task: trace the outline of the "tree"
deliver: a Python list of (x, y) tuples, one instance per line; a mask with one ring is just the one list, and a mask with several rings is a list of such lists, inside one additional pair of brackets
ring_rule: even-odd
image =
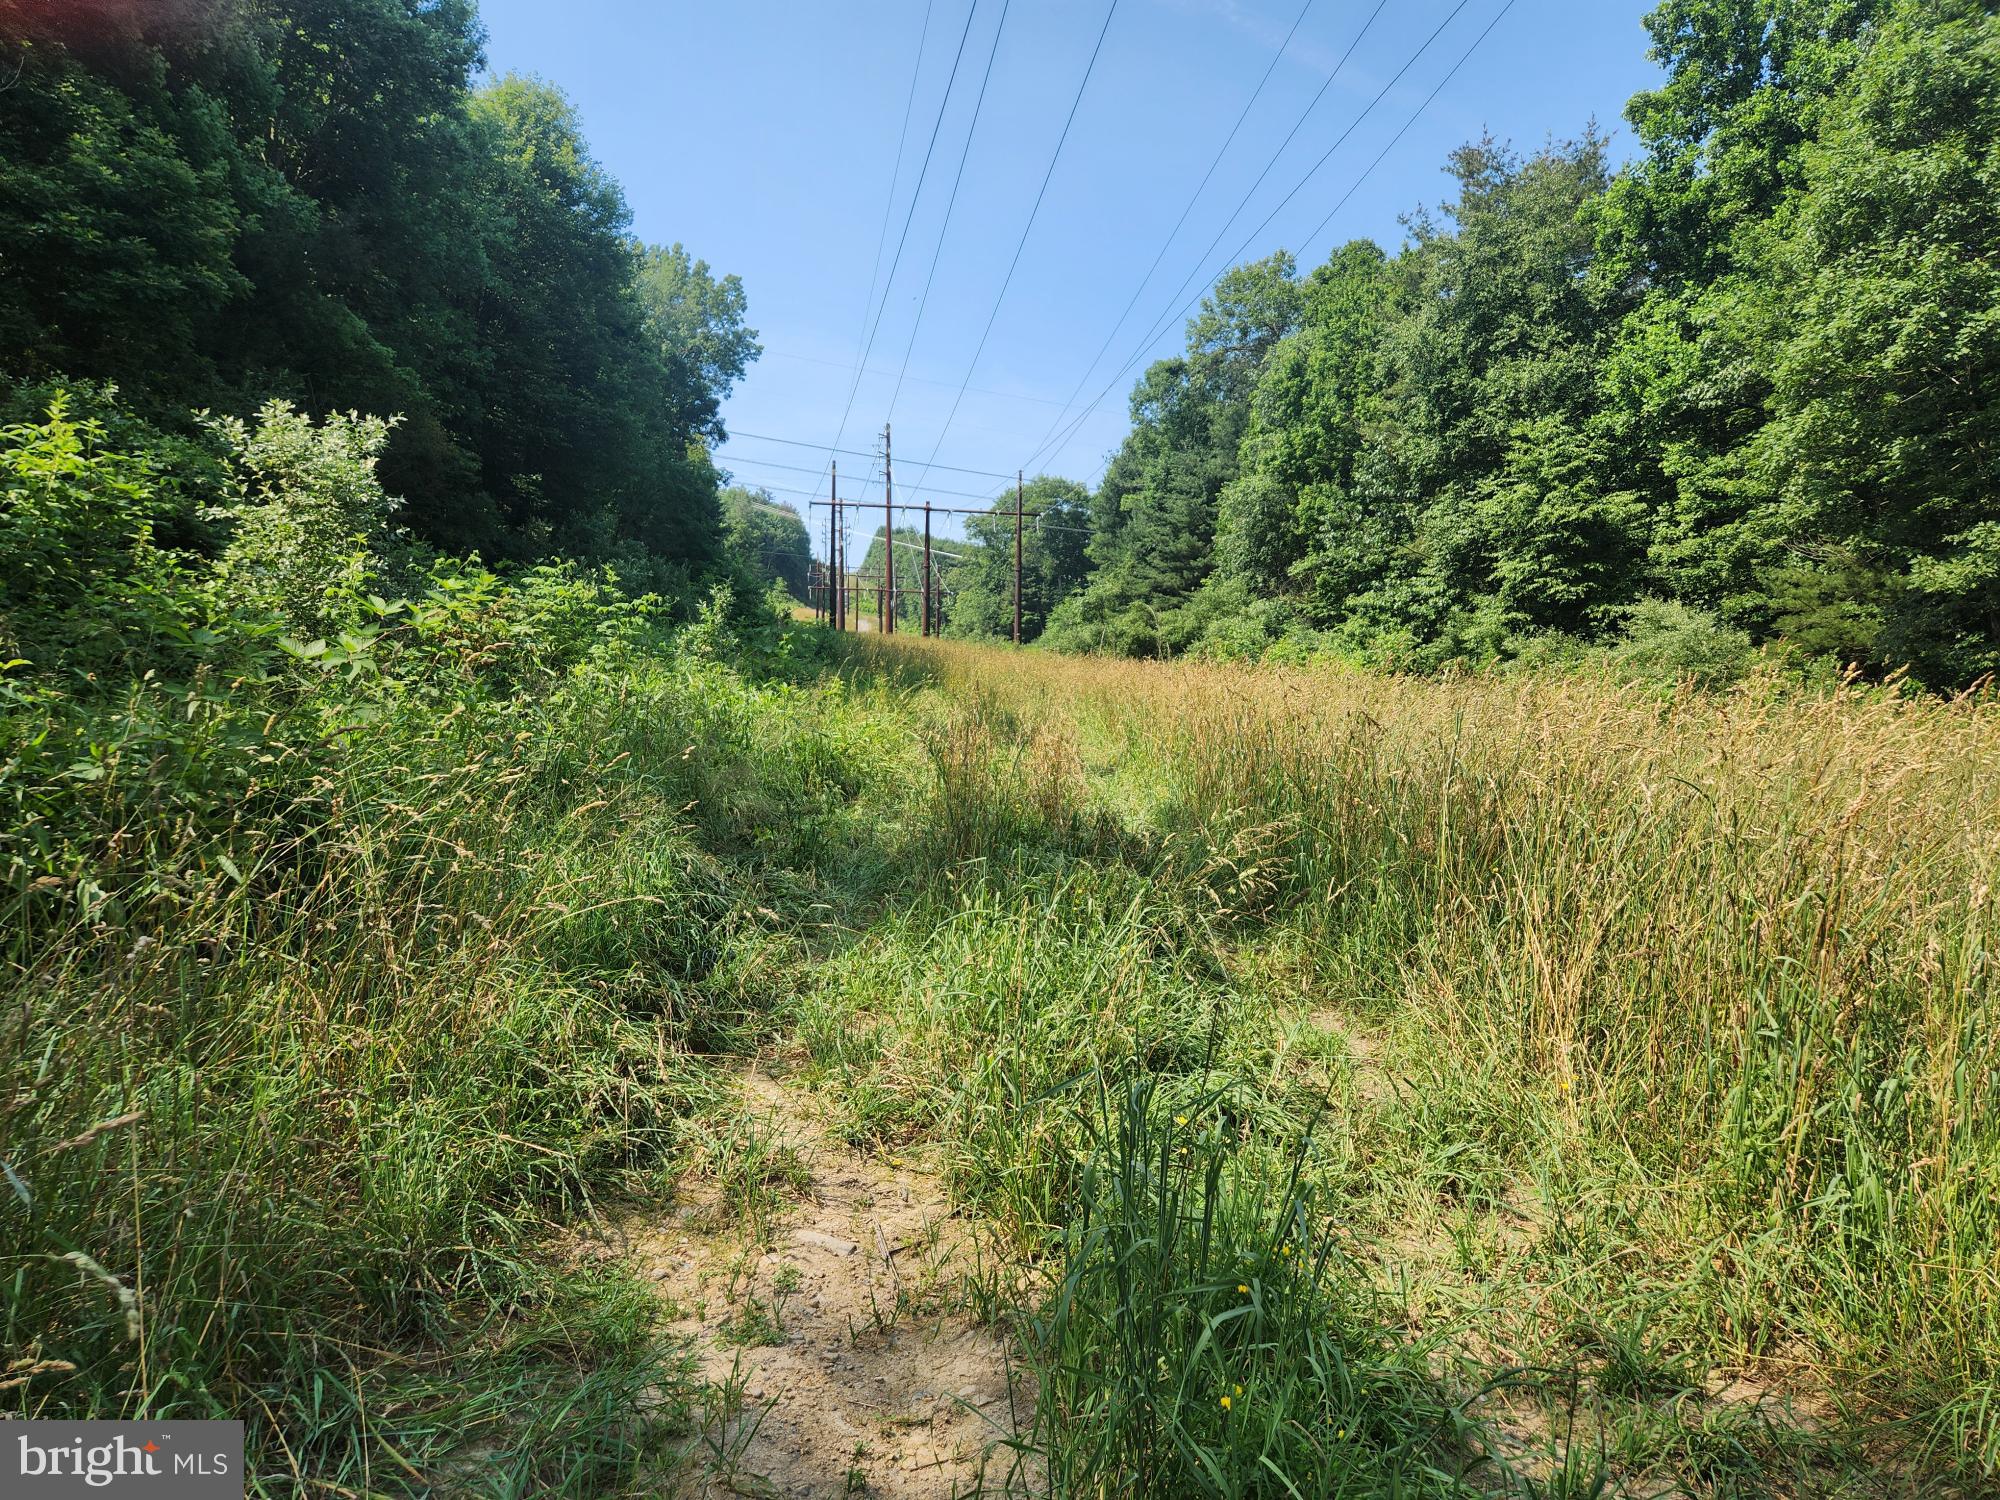
[(810, 603), (811, 553), (807, 526), (797, 510), (776, 500), (767, 490), (730, 486), (721, 492), (724, 538), (729, 558), (741, 572), (764, 585), (779, 581), (800, 603)]
[[(1325, 494), (1329, 509), (1313, 549), (1314, 563), (1333, 574), (1314, 590), (1323, 614), (1342, 613), (1357, 634), (1409, 641), (1433, 658), (1500, 650), (1512, 631), (1599, 629), (1633, 596), (1635, 559), (1644, 552), (1643, 508), (1606, 485), (1594, 459), (1606, 450), (1593, 433), (1598, 361), (1620, 308), (1591, 275), (1593, 238), (1582, 212), (1606, 186), (1605, 141), (1593, 130), (1575, 142), (1553, 143), (1525, 159), (1490, 139), (1462, 147), (1450, 160), (1458, 196), (1439, 210), (1409, 219), (1415, 242), (1391, 267), (1397, 291), (1376, 352), (1380, 396), (1369, 403), (1366, 433), (1351, 457), (1351, 488)], [(1561, 458), (1542, 451), (1559, 441)]]
[(404, 498), (400, 522), (435, 545), (522, 560), (557, 551), (612, 562), (642, 586), (720, 557), (715, 474), (698, 444), (719, 436), (718, 404), (758, 350), (736, 278), (717, 277), (680, 247), (651, 251), (634, 243), (622, 191), (592, 158), (568, 102), (547, 84), (511, 77), (473, 94), (483, 41), (471, 0), (81, 0), (67, 6), (0, 0), (0, 64), (13, 78), (0, 113), (0, 379), (21, 389), (56, 377), (115, 382), (143, 417), (191, 431), (191, 407), (246, 415), (278, 396), (313, 414), (350, 410), (401, 417), (380, 462), (385, 487)]
[[(1055, 605), (1082, 586), (1090, 570), (1086, 549), (1091, 511), (1089, 492), (1075, 481), (1043, 474), (1028, 482), (1020, 492), (1029, 515), (1022, 523), (1021, 605), (1022, 639), (1029, 642), (1040, 636)], [(981, 515), (968, 518), (966, 557), (952, 571), (956, 593), (949, 616), (954, 634), (993, 639), (1011, 639), (1014, 617), (1014, 518), (1010, 515)]]
[(1089, 556), (1094, 568), (1089, 600), (1076, 604), (1069, 617), (1090, 620), (1092, 640), (1118, 638), (1123, 649), (1146, 654), (1177, 650), (1186, 644), (1161, 622), (1198, 590), (1211, 571), (1221, 493), (1237, 472), (1239, 447), (1248, 419), (1250, 399), (1266, 362), (1299, 320), (1302, 298), (1293, 257), (1284, 251), (1232, 270), (1218, 280), (1187, 328), (1187, 353), (1149, 366), (1131, 396), (1132, 427), (1093, 498)]
[(1239, 580), (1255, 594), (1273, 598), (1294, 592), (1309, 578), (1327, 595), (1321, 614), (1338, 614), (1338, 602), (1361, 585), (1359, 576), (1340, 579), (1342, 549), (1353, 545), (1357, 533), (1350, 516), (1355, 462), (1361, 448), (1363, 411), (1376, 386), (1375, 354), (1395, 289), (1379, 246), (1358, 240), (1342, 248), (1313, 273), (1306, 286), (1299, 328), (1273, 348), (1251, 398), (1248, 427), (1239, 453), (1241, 476), (1223, 489), (1218, 523), (1217, 564), (1223, 578)]
[(1621, 455), (1628, 486), (1640, 492), (1653, 519), (1649, 563), (1659, 592), (1717, 609), (1730, 621), (1768, 631), (1772, 623), (1764, 574), (1784, 556), (1772, 527), (1770, 480), (1749, 459), (1772, 395), (1771, 344), (1781, 335), (1787, 291), (1769, 275), (1773, 222), (1803, 185), (1804, 150), (1859, 59), (1887, 0), (1665, 0), (1645, 20), (1668, 82), (1631, 100), (1626, 112), (1646, 152), (1606, 193), (1592, 215), (1598, 230), (1599, 276), (1635, 297), (1605, 360), (1602, 421)]
[(755, 331), (746, 326), (747, 300), (739, 277), (714, 278), (706, 262), (694, 259), (680, 244), (669, 247), (638, 246), (637, 286), (646, 333), (667, 365), (677, 402), (676, 418), (692, 432), (719, 442), (724, 435), (719, 418), (719, 404), (762, 351)]
[(1804, 151), (1802, 183), (1771, 252), (1769, 276), (1787, 292), (1784, 331), (1771, 361), (1770, 420), (1757, 437), (1750, 459), (1776, 494), (1767, 526), (1785, 559), (1765, 572), (1779, 631), (1805, 644), (1880, 668), (1911, 665), (1933, 683), (1958, 684), (2000, 669), (2000, 215), (2000, 17), (1970, 0), (1900, 4), (1826, 113), (1818, 139)]

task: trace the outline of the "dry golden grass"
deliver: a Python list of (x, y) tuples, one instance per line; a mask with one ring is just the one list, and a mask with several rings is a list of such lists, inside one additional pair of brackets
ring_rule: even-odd
[[(1725, 1368), (1778, 1370), (1858, 1412), (1900, 1421), (1924, 1461), (1990, 1474), (2000, 1449), (2000, 1017), (1991, 980), (2000, 944), (2000, 704), (1991, 693), (1948, 702), (1858, 687), (1809, 693), (1771, 677), (1722, 693), (1663, 693), (1581, 675), (1390, 679), (1335, 667), (1261, 668), (1063, 658), (943, 643), (908, 643), (955, 701), (980, 700), (1016, 726), (999, 757), (1027, 781), (1033, 745), (1072, 743), (1100, 801), (1143, 823), (1164, 861), (1206, 894), (1209, 920), (1246, 949), (1284, 952), (1284, 983), (1301, 1010), (1330, 1005), (1393, 1038), (1409, 1097), (1380, 1149), (1445, 1200), (1526, 1204), (1538, 1241), (1519, 1292), (1543, 1318), (1584, 1319), (1618, 1308)], [(939, 767), (948, 802), (980, 756), (965, 747)]]

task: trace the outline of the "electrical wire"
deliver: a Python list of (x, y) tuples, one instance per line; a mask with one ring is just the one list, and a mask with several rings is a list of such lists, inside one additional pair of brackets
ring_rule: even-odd
[(889, 194), (885, 198), (884, 208), (871, 270), (871, 280), (864, 302), (861, 334), (866, 335), (870, 310), (874, 303), (887, 231), (892, 218), (897, 186), (899, 181), (929, 29), (935, 7), (935, 0), (927, 0), (918, 46), (913, 64), (899, 135)]
[[(789, 465), (752, 457), (724, 455), (716, 455), (724, 460), (724, 468), (733, 463), (745, 463), (793, 472), (818, 474), (823, 471), (807, 466)], [(953, 490), (935, 486), (909, 486), (918, 489), (923, 493), (983, 500), (994, 498), (984, 493)], [(877, 473), (868, 477), (865, 483), (871, 484), (881, 476)]]
[[(1199, 274), (1201, 269), (1229, 229), (1239, 219), (1250, 202), (1330, 88), (1337, 79), (1386, 6), (1388, 0), (1377, 0), (1376, 5), (1313, 97), (1300, 113), (1279, 145), (1269, 156), (1257, 176), (1231, 213), (1222, 223), (1206, 248), (1201, 252), (1187, 276), (1171, 296), (1169, 305), (1185, 291), (1193, 277)], [(1068, 398), (1063, 411), (1052, 424), (1035, 451), (1038, 456), (1047, 445), (1048, 441), (1062, 426), (1069, 407), (1074, 404), (1077, 395), (1083, 388), (1101, 360), (1105, 349), (1109, 348), (1130, 312), (1131, 305), (1136, 302), (1184, 222), (1196, 199), (1191, 198), (1187, 208), (1142, 281), (1105, 342), (1086, 369)], [(1265, 74), (1265, 82), (1284, 53), (1282, 47)], [(1224, 153), (1243, 122), (1240, 116), (1236, 127), (1224, 144)], [(1147, 336), (1147, 343), (1157, 336), (1158, 328), (1157, 322)], [(1303, 9), (1292, 27), (1296, 31), (1305, 14)], [(1209, 171), (1211, 176), (1216, 167), (1212, 161)], [(1262, 92), (1265, 83), (1260, 81), (1258, 93)], [(1291, 38), (1289, 33), (1285, 42), (1288, 47)], [(1220, 161), (1222, 153), (1218, 152), (1216, 162)], [(1094, 409), (1095, 401), (1086, 411)], [(1209, 179), (1205, 175), (1203, 185)], [(1199, 197), (1200, 188), (1194, 197)], [(1251, 103), (1256, 102), (1254, 94)]]
[(939, 231), (898, 376), (887, 410), (885, 421), (892, 421), (895, 408), (927, 306), (971, 147), (976, 132), (1011, 2), (1003, 0), (1000, 20), (996, 26), (986, 65)]
[(961, 405), (969, 384), (989, 339), (1034, 225), (1116, 12), (1120, 0), (1111, 0), (1085, 70), (1074, 94), (1060, 134), (987, 320), (948, 413), (918, 477), (919, 484), (940, 450)]
[[(1222, 269), (1217, 271), (1186, 305), (1156, 321), (1140, 345), (1064, 432), (1054, 451), (1060, 453), (1095, 408), (1110, 394), (1127, 372), (1145, 355), (1159, 335), (1176, 318), (1189, 314), (1227, 270), (1238, 263), (1242, 255), (1286, 205), (1295, 198), (1472, 1), (1459, 0), (1457, 4), (1320, 157), (1227, 258)], [(1468, 58), (1488, 33), (1482, 32), (1465, 54)], [(1029, 465), (1048, 448), (1047, 440), (1029, 459)], [(1429, 103), (1428, 99), (1415, 112), (1420, 115)], [(1515, 0), (1506, 0), (1509, 9)]]
[[(859, 358), (833, 445), (828, 445), (829, 451), (837, 451), (852, 411), (858, 388), (885, 311), (942, 125), (979, 2), (972, 1), (935, 120), (888, 275), (882, 286), (882, 293)], [(912, 101), (922, 59), (920, 51), (912, 78), (911, 91)], [(891, 204), (894, 196), (892, 179)]]
[[(747, 439), (815, 449), (838, 455), (879, 459), (880, 453), (869, 450), (850, 450), (834, 445), (829, 445), (771, 435), (736, 430), (731, 433), (732, 439)], [(994, 478), (1013, 483), (1017, 477), (1014, 472), (987, 471), (960, 466), (937, 464), (931, 466), (942, 471)]]

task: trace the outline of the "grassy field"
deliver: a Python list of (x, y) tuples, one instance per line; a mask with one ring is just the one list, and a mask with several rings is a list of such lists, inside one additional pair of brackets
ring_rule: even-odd
[(1132, 665), (918, 641), (829, 643), (808, 628), (744, 653), (712, 619), (665, 644), (563, 653), (496, 686), (490, 642), (467, 630), (427, 647), (422, 683), (358, 716), (337, 677), (279, 704), (150, 683), (83, 720), (53, 700), (9, 704), (10, 964), (0, 1002), (7, 1402), (21, 1414), (248, 1415), (266, 1493), (653, 1494), (713, 1413), (631, 1270), (569, 1253), (577, 1226), (656, 1205), (688, 1173), (730, 1178), (726, 1061), (751, 1052), (788, 1066), (863, 1151), (933, 1151), (955, 1202), (992, 1235), (995, 1270), (972, 1294), (1033, 1366), (1042, 1394), (1031, 1442), (1054, 1494), (1441, 1494), (1972, 1494), (2000, 1468), (2000, 1054), (1992, 992), (2000, 757), (1994, 705), (1752, 684), (1725, 695), (1663, 693), (1566, 676), (1393, 680), (1338, 670)]
[[(1541, 1482), (1747, 1492), (1891, 1491), (1993, 1473), (2000, 1322), (2000, 1055), (1990, 996), (2000, 750), (1991, 700), (1942, 703), (1863, 690), (1802, 697), (1771, 681), (1724, 696), (1664, 694), (1568, 677), (1389, 680), (1359, 674), (1031, 659), (969, 648), (908, 646), (935, 678), (916, 698), (938, 799), (929, 842), (958, 873), (869, 935), (851, 959), (861, 980), (806, 1001), (800, 1032), (863, 1133), (945, 1140), (962, 1193), (1010, 1227), (1023, 1251), (1076, 1236), (1077, 1078), (1117, 1078), (1189, 1122), (1191, 1160), (1226, 1141), (1222, 1189), (1302, 1214), (1379, 1330), (1431, 1369), (1504, 1439), (1555, 1440)], [(1093, 1132), (1116, 1141), (1129, 1101)]]

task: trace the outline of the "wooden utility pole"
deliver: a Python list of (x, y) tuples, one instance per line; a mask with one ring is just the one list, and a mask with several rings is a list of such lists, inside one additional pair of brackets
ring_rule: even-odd
[(920, 634), (927, 637), (935, 633), (932, 605), (932, 560), (931, 547), (932, 527), (930, 502), (924, 504), (923, 579)]
[(835, 631), (841, 628), (838, 597), (839, 555), (837, 543), (839, 520), (837, 477), (837, 459), (831, 465), (832, 480), (828, 537), (828, 560), (826, 574), (827, 587), (828, 623)]
[(893, 517), (893, 475), (890, 425), (885, 421), (883, 440), (885, 498), (884, 503), (885, 525), (884, 539), (885, 545), (885, 592), (888, 600), (885, 611), (886, 626), (885, 633), (894, 634), (895, 588)]
[(1013, 633), (1013, 643), (1018, 646), (1021, 642), (1022, 616), (1022, 570), (1024, 487), (1022, 471), (1017, 470), (1017, 503), (1015, 515), (1014, 568), (1013, 602), (1014, 606)]

